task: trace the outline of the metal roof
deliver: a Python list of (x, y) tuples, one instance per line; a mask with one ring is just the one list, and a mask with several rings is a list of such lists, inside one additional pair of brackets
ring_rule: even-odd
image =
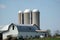
[(39, 12), (39, 10), (37, 9), (33, 9), (32, 12)]
[(36, 30), (36, 32), (47, 32), (47, 30)]
[(21, 32), (36, 32), (34, 31), (38, 29), (38, 28), (34, 26), (17, 26), (18, 31)]
[(23, 12), (19, 10), (18, 13), (23, 13)]
[[(32, 24), (20, 24), (16, 25), (18, 24), (14, 24), (12, 25), (16, 26), (19, 32), (36, 32), (34, 31), (39, 29), (38, 28)], [(2, 31), (6, 31), (12, 26), (9, 26), (13, 24), (10, 24), (5, 26), (0, 30)]]
[(9, 26), (10, 25), (7, 25), (3, 26), (0, 30), (0, 31), (4, 31), (8, 30)]
[(13, 24), (5, 25), (0, 31), (3, 32), (1, 31), (5, 32), (3, 31), (8, 31), (11, 26), (9, 25), (13, 25), (17, 27), (15, 28), (17, 28), (19, 32), (47, 32), (47, 30), (38, 30), (38, 28), (32, 24), (15, 24), (11, 23)]
[(33, 26), (33, 24), (14, 24), (17, 26)]
[(30, 13), (32, 11), (29, 9), (25, 9), (24, 13)]

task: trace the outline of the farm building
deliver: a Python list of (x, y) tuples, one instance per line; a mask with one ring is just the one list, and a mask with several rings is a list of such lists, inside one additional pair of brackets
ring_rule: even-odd
[(26, 9), (24, 12), (20, 11), (18, 12), (18, 16), (19, 22), (18, 20), (19, 24), (18, 25), (13, 23), (10, 24), (5, 26), (1, 29), (0, 30), (0, 40), (5, 39), (9, 36), (16, 37), (17, 37), (17, 39), (21, 38), (21, 37), (25, 38), (36, 37), (47, 37), (48, 35), (47, 36), (47, 31), (45, 30), (41, 30), (40, 27), (40, 11), (37, 9), (32, 10)]
[(43, 36), (43, 37), (47, 36), (47, 32), (46, 34), (47, 31), (43, 31), (41, 30), (39, 31), (37, 27), (35, 26), (37, 25), (29, 24), (24, 24), (26, 25), (22, 24), (18, 25), (11, 23), (11, 24), (4, 27), (0, 30), (1, 32), (0, 33), (0, 37), (1, 35), (0, 39), (3, 38), (1, 39), (6, 39), (7, 37), (7, 36), (11, 35), (13, 37), (21, 38), (19, 37), (28, 38), (26, 37), (30, 38), (29, 37), (41, 36), (39, 37)]

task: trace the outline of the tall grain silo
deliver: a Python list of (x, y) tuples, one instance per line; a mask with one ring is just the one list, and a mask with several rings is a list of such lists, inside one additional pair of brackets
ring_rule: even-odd
[(22, 11), (20, 11), (18, 12), (18, 16), (19, 22), (18, 20), (19, 24), (24, 24), (24, 15)]
[(38, 29), (40, 29), (40, 13), (38, 9), (34, 9), (33, 11), (32, 9), (32, 24), (36, 24)]
[(30, 16), (31, 10), (29, 9), (25, 9), (24, 14), (24, 24), (30, 24)]

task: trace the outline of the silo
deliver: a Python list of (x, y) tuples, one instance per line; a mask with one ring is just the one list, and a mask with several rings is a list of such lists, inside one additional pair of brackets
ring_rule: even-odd
[(24, 15), (22, 11), (19, 11), (18, 14), (18, 18), (19, 20), (18, 19), (19, 24), (24, 24)]
[(40, 13), (38, 9), (34, 9), (33, 11), (32, 9), (32, 24), (36, 24), (37, 26), (39, 30), (40, 28)]
[(24, 24), (30, 24), (30, 16), (31, 10), (29, 9), (25, 9), (24, 14)]

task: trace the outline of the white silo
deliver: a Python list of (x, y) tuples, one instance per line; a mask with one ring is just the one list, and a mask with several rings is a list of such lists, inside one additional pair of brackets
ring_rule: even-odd
[(40, 13), (38, 9), (34, 9), (33, 11), (32, 9), (32, 24), (36, 24), (37, 26), (39, 30), (40, 28)]
[(26, 9), (24, 12), (24, 24), (30, 24), (30, 18), (31, 10), (30, 9)]
[(18, 17), (19, 21), (18, 19), (19, 24), (23, 24), (24, 23), (23, 18), (24, 20), (23, 13), (24, 12), (20, 11), (18, 13)]

